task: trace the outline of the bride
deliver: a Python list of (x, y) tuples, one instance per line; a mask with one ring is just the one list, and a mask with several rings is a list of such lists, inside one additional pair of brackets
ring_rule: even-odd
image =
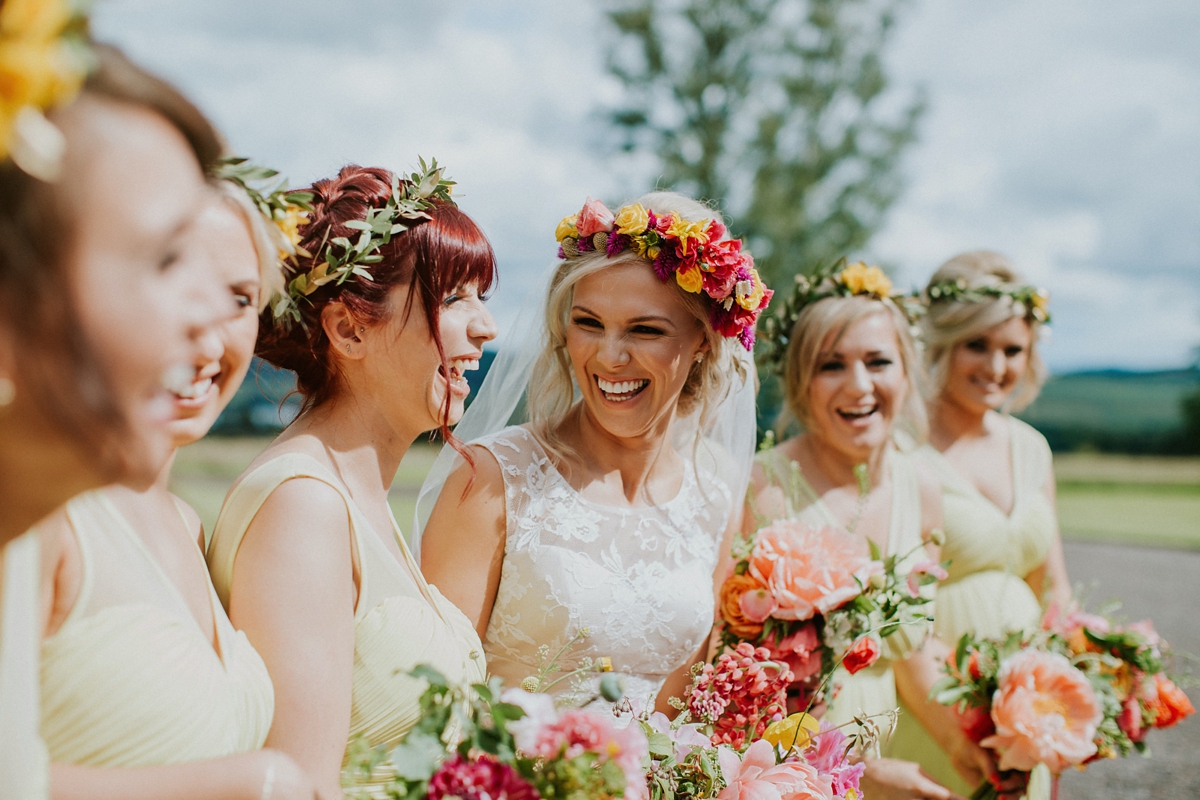
[[(551, 276), (542, 325), (516, 325), (513, 340), (540, 330), (540, 347), (507, 342), (476, 401), (456, 431), (460, 438), (474, 437), (470, 463), (444, 451), (421, 496), (439, 491), (421, 546), (423, 572), (474, 622), (483, 642), (490, 672), (517, 686), (567, 647), (555, 669), (541, 675), (541, 688), (560, 694), (575, 689), (593, 695), (596, 687), (559, 679), (590, 660), (609, 658), (629, 697), (664, 710), (666, 697), (683, 694), (690, 666), (706, 655), (714, 610), (714, 575), (729, 546), (748, 478), (755, 430), (753, 374), (749, 356), (755, 321), (770, 297), (738, 240), (728, 238), (717, 212), (675, 193), (653, 193), (613, 214), (595, 200), (557, 226), (561, 260)], [(528, 423), (504, 428), (523, 392)]]

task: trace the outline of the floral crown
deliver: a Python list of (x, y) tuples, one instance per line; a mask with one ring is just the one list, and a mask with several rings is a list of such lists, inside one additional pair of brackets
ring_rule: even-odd
[(875, 299), (894, 303), (912, 326), (920, 314), (920, 307), (910, 297), (894, 292), (891, 280), (878, 266), (869, 266), (862, 262), (848, 263), (844, 257), (830, 265), (819, 269), (811, 275), (797, 274), (791, 296), (775, 315), (765, 321), (762, 335), (763, 345), (757, 359), (760, 366), (782, 377), (787, 350), (794, 327), (803, 310), (814, 303), (830, 297), (868, 296)]
[(951, 301), (976, 303), (1008, 296), (1012, 302), (1014, 311), (1017, 315), (1031, 318), (1037, 322), (1047, 324), (1052, 320), (1049, 311), (1049, 292), (1043, 288), (1024, 285), (1001, 284), (993, 286), (970, 287), (963, 278), (934, 283), (926, 289), (924, 296), (928, 304)]
[(754, 347), (756, 321), (770, 301), (774, 291), (766, 287), (754, 266), (751, 254), (743, 251), (741, 239), (726, 238), (727, 229), (716, 219), (686, 220), (673, 211), (660, 216), (637, 203), (622, 207), (615, 215), (601, 202), (588, 198), (581, 211), (562, 220), (556, 230), (560, 259), (574, 258), (584, 253), (599, 251), (611, 257), (630, 249), (650, 261), (658, 277), (665, 282), (672, 277), (685, 292), (705, 295), (713, 301), (710, 318), (713, 328), (725, 338), (737, 338), (748, 351)]
[(88, 42), (88, 22), (80, 3), (67, 0), (5, 0), (0, 6), (0, 161), (10, 159), (24, 172), (42, 181), (53, 181), (58, 177), (65, 148), (64, 135), (43, 115), (46, 110), (67, 104), (76, 96), (93, 64), (93, 57)]
[(443, 170), (433, 158), (428, 164), (420, 157), (420, 170), (405, 178), (393, 173), (390, 195), (382, 207), (368, 207), (364, 219), (347, 221), (344, 226), (361, 232), (355, 241), (345, 237), (329, 237), (329, 231), (313, 254), (299, 247), (299, 227), (308, 224), (307, 212), (311, 210), (312, 193), (286, 193), (282, 201), (293, 206), (284, 210), (285, 231), (292, 239), (295, 250), (289, 257), (292, 265), (300, 266), (296, 255), (312, 259), (313, 268), (297, 275), (287, 284), (285, 292), (272, 304), (273, 316), (287, 325), (302, 321), (299, 304), (320, 287), (332, 283), (340, 285), (354, 275), (373, 281), (367, 266), (382, 261), (379, 249), (390, 242), (392, 237), (431, 217), (427, 212), (437, 201), (454, 205), (451, 195), (455, 182), (442, 177)]

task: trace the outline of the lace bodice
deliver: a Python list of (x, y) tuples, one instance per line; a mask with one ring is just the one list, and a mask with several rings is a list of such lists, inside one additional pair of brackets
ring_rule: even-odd
[[(543, 659), (539, 647), (553, 655), (585, 627), (590, 634), (559, 661), (560, 671), (572, 670), (585, 658), (609, 657), (630, 698), (653, 703), (665, 679), (691, 657), (708, 636), (714, 620), (713, 576), (719, 548), (732, 504), (727, 484), (686, 461), (684, 480), (676, 497), (656, 507), (625, 509), (596, 504), (585, 499), (562, 477), (541, 445), (525, 427), (510, 427), (475, 442), (496, 457), (504, 478), (507, 537), (499, 587), (483, 643), (490, 671), (514, 686), (537, 671)], [(558, 695), (571, 689), (567, 680), (553, 689)]]

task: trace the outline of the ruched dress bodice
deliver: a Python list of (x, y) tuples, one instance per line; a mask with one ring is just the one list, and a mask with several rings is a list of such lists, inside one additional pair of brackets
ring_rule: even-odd
[[(896, 708), (898, 704), (892, 663), (908, 656), (921, 645), (928, 633), (928, 622), (903, 626), (882, 640), (881, 657), (871, 666), (852, 675), (839, 668), (831, 681), (839, 687), (824, 718), (836, 725), (850, 722), (857, 713), (876, 714)], [(776, 448), (759, 455), (756, 460), (767, 482), (756, 491), (752, 506), (760, 526), (781, 518), (799, 519), (812, 525), (845, 529), (804, 476), (798, 464)], [(885, 556), (893, 554), (902, 557), (895, 568), (901, 576), (927, 557), (923, 542), (920, 490), (916, 467), (910, 455), (894, 451), (889, 454), (892, 503)], [(862, 536), (846, 532), (846, 536)]]
[[(101, 490), (77, 496), (66, 507), (67, 520), (80, 548), (81, 590), (62, 626), (43, 642), (41, 668), (43, 718), (41, 728), (52, 762), (111, 767), (151, 766), (218, 758), (259, 749), (265, 741), (273, 716), (273, 690), (264, 663), (242, 633), (235, 631), (209, 586), (210, 603), (216, 634), (216, 648), (197, 622), (185, 600), (138, 535)], [(198, 547), (195, 553), (197, 568), (204, 567)]]
[[(355, 639), (351, 694), (350, 741), (360, 738), (373, 746), (393, 747), (418, 722), (425, 683), (406, 674), (416, 665), (427, 664), (462, 686), (480, 682), (487, 677), (482, 645), (470, 621), (423, 578), (393, 519), (391, 531), (408, 568), (393, 556), (352, 499), (346, 486), (327, 468), (309, 455), (290, 453), (269, 460), (244, 477), (229, 494), (218, 519), (208, 551), (209, 566), (220, 600), (228, 607), (235, 560), (247, 528), (268, 496), (285, 481), (302, 478), (316, 479), (335, 489), (345, 503), (353, 541), (348, 542), (360, 582), (354, 611)], [(382, 766), (368, 779), (358, 779), (346, 770), (342, 784), (372, 796), (387, 797), (384, 787), (394, 774)]]
[[(949, 560), (949, 577), (939, 585), (934, 628), (938, 637), (952, 649), (965, 632), (986, 637), (1000, 637), (1008, 632), (1038, 625), (1043, 612), (1038, 597), (1024, 578), (1044, 563), (1057, 533), (1056, 515), (1044, 488), (1052, 477), (1052, 456), (1045, 438), (1028, 424), (1011, 417), (1004, 417), (1009, 428), (1014, 503), (1008, 515), (985, 496), (930, 445), (916, 451), (916, 455), (933, 469), (942, 485), (945, 540), (942, 557)], [(952, 767), (949, 759), (923, 728), (906, 715), (900, 721), (891, 755), (917, 762), (939, 781), (960, 794), (968, 794), (977, 787), (968, 787)]]
[[(714, 603), (713, 581), (719, 546), (729, 517), (731, 498), (727, 484), (706, 472), (699, 477), (693, 463), (686, 458), (682, 485), (675, 497), (651, 508), (619, 508), (590, 502), (566, 481), (532, 433), (523, 427), (511, 427), (475, 442), (495, 456), (504, 477), (506, 537), (499, 587), (484, 639), (490, 670), (512, 686), (537, 673), (544, 660), (542, 648), (553, 656), (586, 627), (588, 635), (565, 653), (550, 681), (575, 668), (586, 658), (610, 657), (614, 672), (622, 678), (627, 696), (653, 705), (666, 677), (686, 664), (708, 637), (713, 623)], [(595, 689), (594, 675), (583, 688), (578, 700), (588, 700)], [(571, 681), (565, 681), (553, 689), (558, 694), (571, 690)]]
[(38, 673), (41, 632), (40, 615), (40, 568), (38, 531), (34, 529), (11, 541), (0, 550), (0, 695), (0, 785), (4, 790), (3, 796), (15, 800), (45, 800), (49, 797), (47, 751), (39, 735), (39, 708)]

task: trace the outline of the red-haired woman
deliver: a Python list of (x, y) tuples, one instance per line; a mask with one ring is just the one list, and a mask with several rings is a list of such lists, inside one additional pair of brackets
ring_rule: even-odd
[[(323, 796), (340, 796), (343, 782), (380, 797), (388, 775), (342, 776), (347, 741), (362, 737), (372, 745), (394, 745), (417, 722), (424, 683), (405, 674), (417, 664), (429, 663), (452, 680), (475, 683), (486, 674), (482, 648), (471, 623), (424, 580), (387, 505), (387, 493), (404, 453), (419, 434), (437, 428), (452, 446), (459, 446), (447, 428), (461, 416), (468, 389), (463, 373), (476, 367), (484, 343), (495, 336), (494, 323), (482, 300), (497, 276), (493, 251), (480, 229), (449, 201), (449, 189), (436, 170), (396, 184), (389, 170), (351, 166), (312, 186), (314, 213), (300, 232), (305, 252), (289, 276), (288, 297), (265, 316), (257, 352), (269, 362), (295, 372), (303, 402), (301, 416), (248, 468), (227, 497), (208, 550), (210, 573), (235, 626), (244, 631), (264, 659), (275, 686), (276, 712), (266, 745), (290, 753), (314, 778)], [(371, 233), (365, 243), (360, 222), (374, 223), (376, 232), (404, 228), (397, 233)]]

